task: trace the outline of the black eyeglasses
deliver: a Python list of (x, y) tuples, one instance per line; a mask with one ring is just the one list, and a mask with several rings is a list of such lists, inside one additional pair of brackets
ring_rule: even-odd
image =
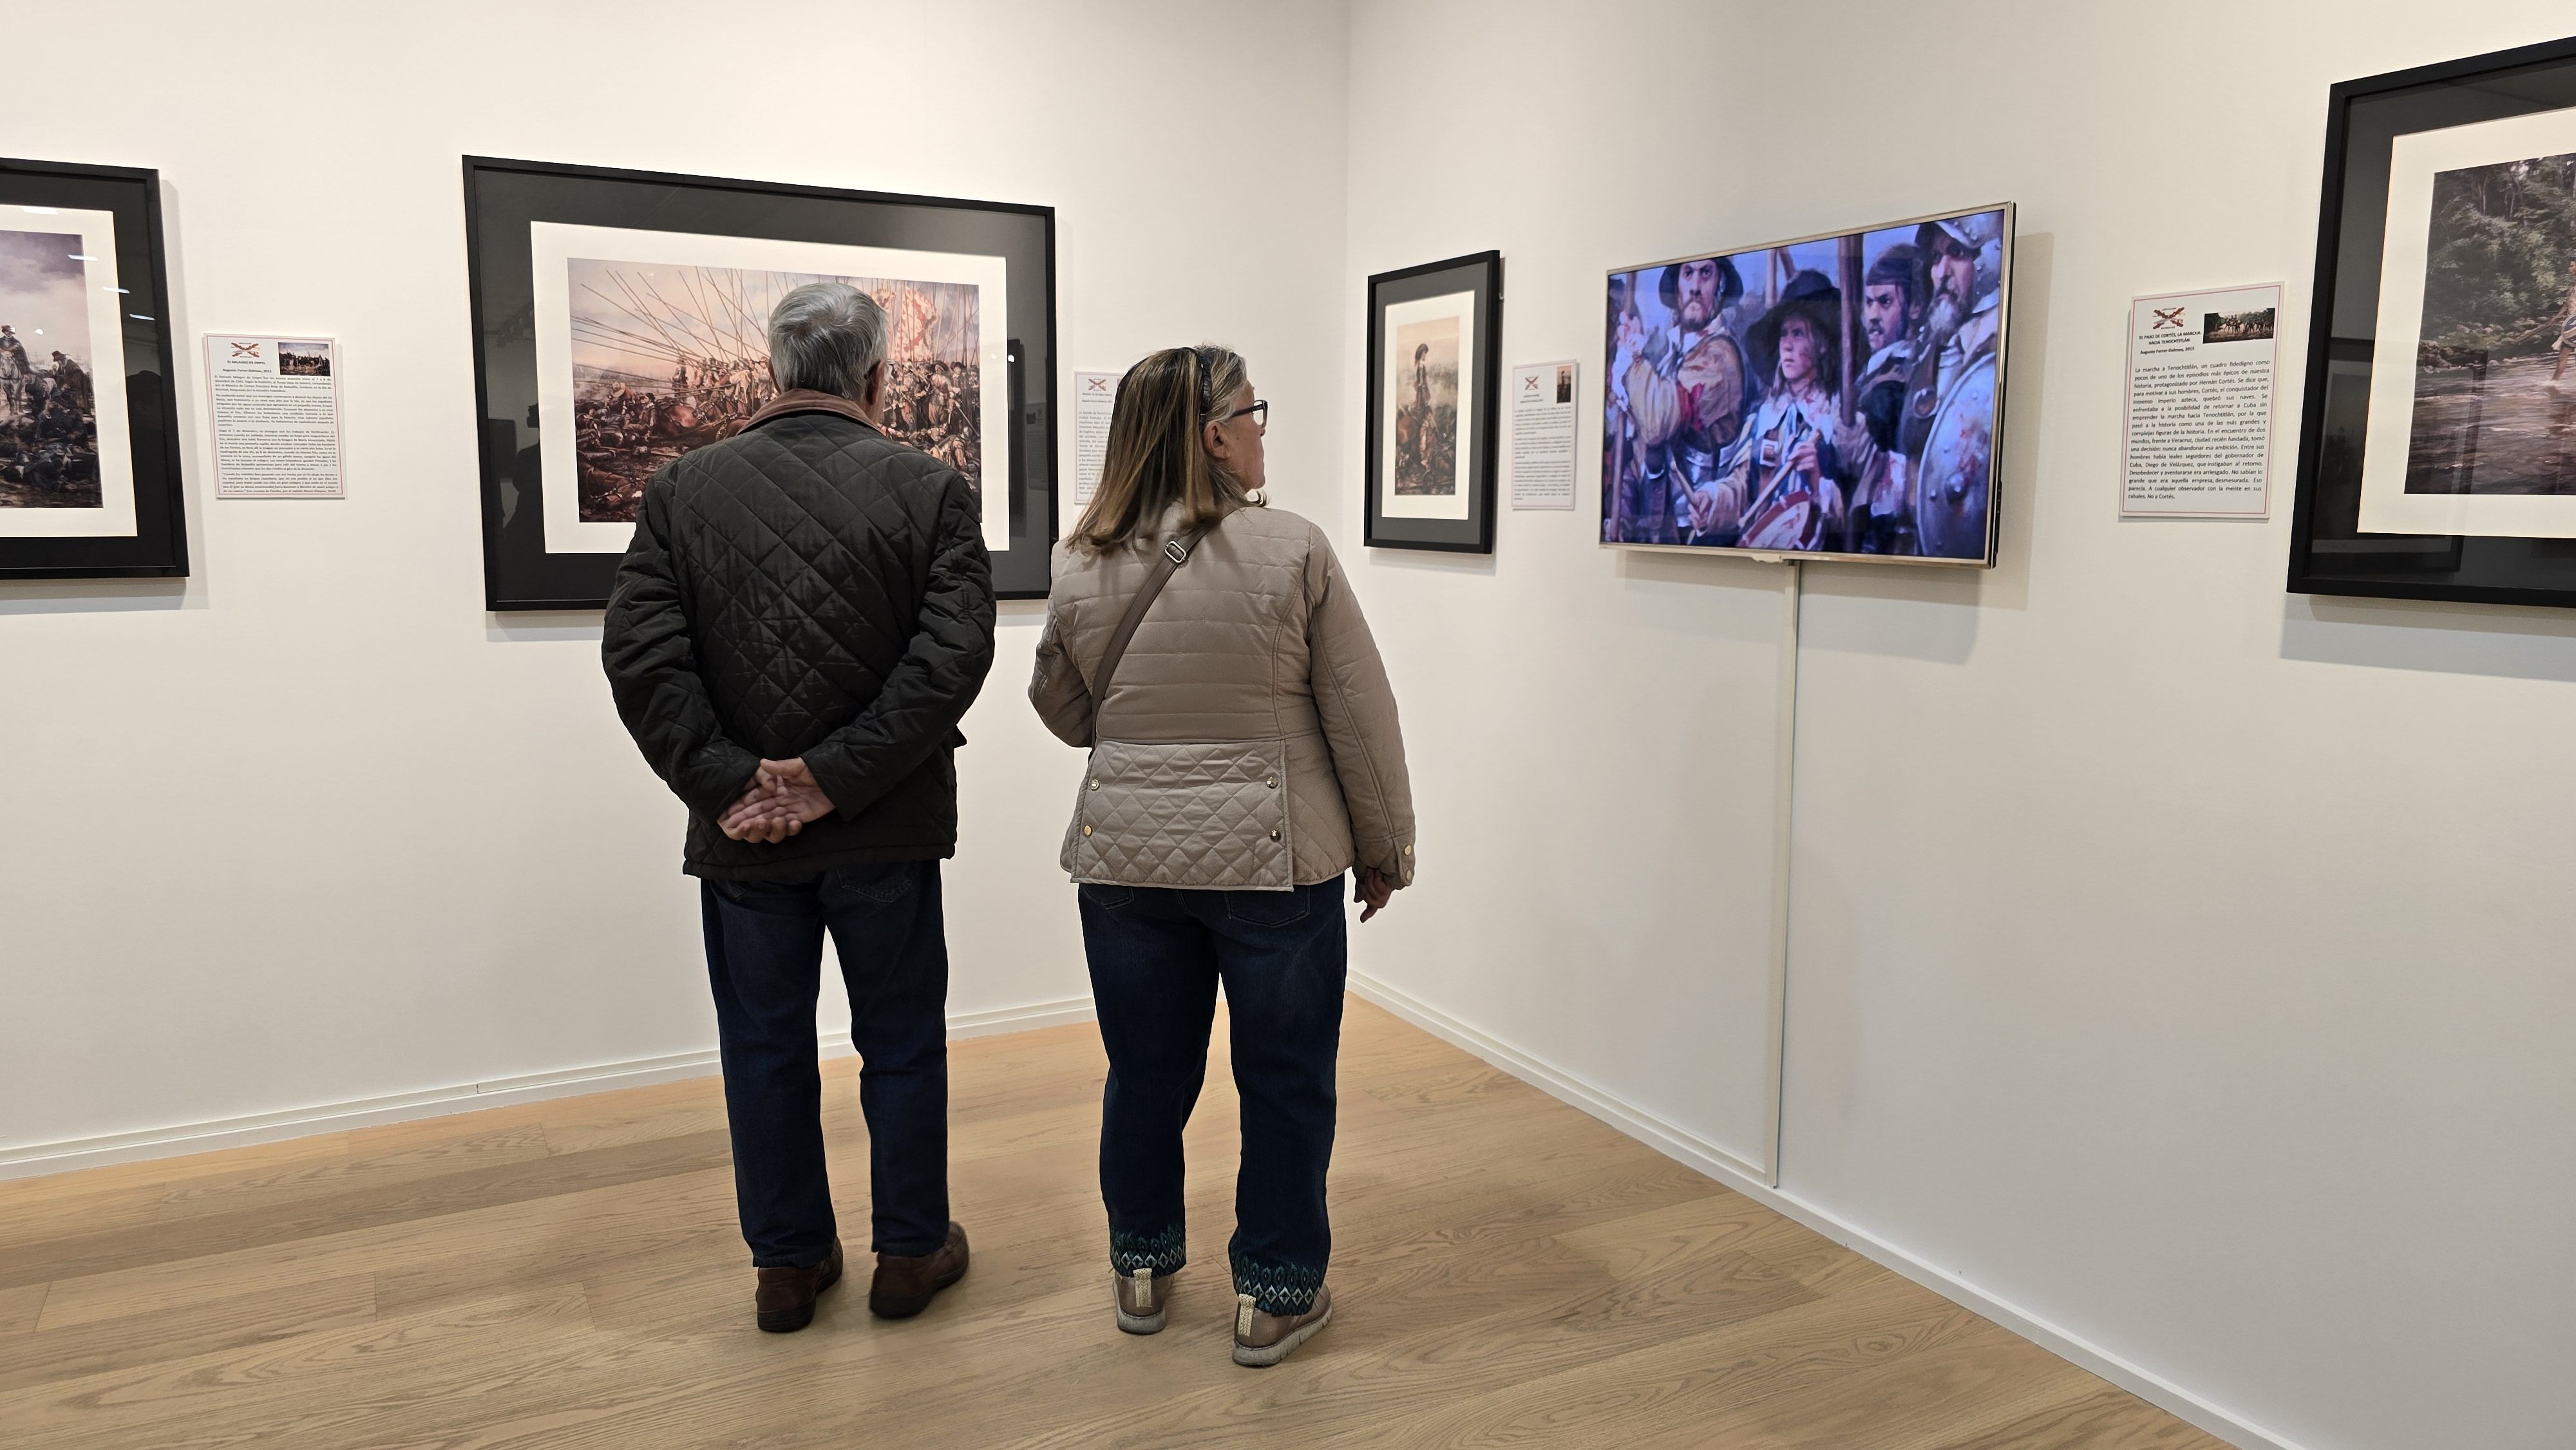
[(1266, 400), (1257, 400), (1237, 412), (1236, 417), (1249, 416), (1254, 420), (1257, 432), (1266, 433), (1267, 413), (1269, 406)]

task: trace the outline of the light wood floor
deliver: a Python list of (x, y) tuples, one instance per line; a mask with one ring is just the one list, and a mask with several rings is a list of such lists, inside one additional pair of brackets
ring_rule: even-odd
[(707, 1079), (0, 1185), (0, 1443), (12, 1447), (395, 1447), (458, 1450), (751, 1446), (1401, 1446), (1834, 1447), (1838, 1450), (2201, 1450), (2221, 1443), (1367, 1005), (1351, 1003), (1334, 1182), (1336, 1322), (1280, 1368), (1251, 1372), (1230, 1364), (1227, 1274), (1235, 1101), (1219, 1055), (1191, 1137), (1191, 1254), (1166, 1333), (1140, 1340), (1114, 1330), (1094, 1169), (1102, 1059), (1090, 1025), (963, 1042), (952, 1050), (953, 1198), (975, 1244), (974, 1272), (917, 1321), (888, 1324), (865, 1314), (865, 1145), (852, 1062), (827, 1068), (826, 1109), (853, 1272), (804, 1333), (770, 1337), (752, 1329), (748, 1259), (736, 1233), (719, 1087)]

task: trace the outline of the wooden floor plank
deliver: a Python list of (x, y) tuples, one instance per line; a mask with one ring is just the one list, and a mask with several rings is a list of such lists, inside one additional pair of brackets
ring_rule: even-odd
[(1228, 1272), (1238, 1108), (1220, 1016), (1203, 1096), (1185, 1139), (1191, 1267), (1178, 1280), (1170, 1330), (1140, 1339), (1112, 1327), (1095, 1133), (1106, 1066), (1090, 1024), (956, 1043), (951, 1052), (952, 1197), (977, 1246), (973, 1273), (918, 1320), (889, 1324), (866, 1315), (867, 1145), (854, 1060), (825, 1063), (822, 1103), (851, 1275), (802, 1334), (764, 1337), (750, 1327), (751, 1276), (735, 1219), (720, 1086), (705, 1078), (337, 1134), (324, 1139), (0, 1185), (0, 1416), (10, 1448), (227, 1450), (281, 1444), (392, 1450), (553, 1450), (921, 1444), (1061, 1450), (1277, 1441), (1318, 1446), (1867, 1446), (1874, 1450), (2211, 1450), (2217, 1441), (1374, 1007), (1348, 1004), (1333, 1181), (1336, 1322), (1279, 1369), (1253, 1374), (1230, 1364)]
[(366, 1224), (412, 1221), (468, 1210), (496, 1201), (551, 1196), (605, 1185), (646, 1181), (675, 1172), (723, 1167), (731, 1161), (724, 1133), (702, 1132), (643, 1144), (525, 1160), (406, 1182), (327, 1190), (286, 1207), (240, 1209), (172, 1221), (167, 1232), (139, 1232), (127, 1227), (38, 1239), (16, 1247), (0, 1264), (0, 1285), (181, 1261), (205, 1252), (247, 1244), (281, 1242)]
[(11, 1237), (21, 1242), (112, 1233), (129, 1228), (147, 1228), (165, 1237), (197, 1218), (290, 1209), (328, 1194), (439, 1178), (480, 1167), (526, 1162), (550, 1156), (544, 1129), (534, 1123), (467, 1132), (451, 1128), (447, 1139), (363, 1156), (342, 1154), (276, 1163), (237, 1173), (202, 1171), (160, 1191), (130, 1186), (81, 1195), (63, 1195), (42, 1211), (23, 1215)]
[(316, 1330), (241, 1350), (220, 1351), (148, 1365), (102, 1370), (0, 1394), (0, 1423), (25, 1428), (16, 1444), (53, 1450), (177, 1450), (257, 1442), (349, 1446), (390, 1443), (380, 1433), (361, 1438), (341, 1435), (342, 1427), (390, 1409), (401, 1415), (426, 1402), (482, 1395), (544, 1372), (567, 1344), (590, 1340), (587, 1307), (576, 1288), (503, 1295), (420, 1315), (375, 1318), (361, 1325)]
[(2086, 1395), (1994, 1427), (1943, 1440), (1934, 1450), (2229, 1450), (2225, 1443), (2112, 1386), (2103, 1385)]
[(0, 1290), (0, 1335), (30, 1332), (37, 1326), (51, 1287), (50, 1283), (35, 1283)]
[(201, 1303), (180, 1311), (101, 1320), (26, 1336), (0, 1358), (0, 1392), (87, 1374), (155, 1364), (214, 1351), (246, 1347), (326, 1329), (373, 1323), (377, 1314), (371, 1276), (360, 1274), (296, 1285), (289, 1289)]

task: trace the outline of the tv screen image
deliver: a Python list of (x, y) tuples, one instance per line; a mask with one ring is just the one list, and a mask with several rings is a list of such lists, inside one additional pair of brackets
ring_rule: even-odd
[(1601, 535), (1604, 544), (1980, 567), (1993, 563), (1996, 442), (2000, 438), (2013, 208), (2007, 204), (1611, 272), (1607, 281)]

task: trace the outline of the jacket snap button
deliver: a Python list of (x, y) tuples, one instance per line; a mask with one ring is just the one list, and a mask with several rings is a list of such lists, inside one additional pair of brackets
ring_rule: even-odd
[(1411, 844), (1407, 844), (1403, 849), (1403, 854), (1407, 856), (1412, 855), (1414, 849)]
[(1093, 834), (1093, 827), (1087, 824), (1082, 829), (1083, 836), (1088, 837)]
[(1096, 778), (1090, 781), (1088, 786), (1089, 790), (1096, 792), (1101, 788), (1101, 784)]
[(1269, 833), (1269, 838), (1273, 841), (1279, 840), (1281, 834), (1279, 830), (1274, 828)]
[(1278, 782), (1275, 776), (1267, 778), (1266, 783), (1267, 787), (1273, 789), (1277, 788)]

